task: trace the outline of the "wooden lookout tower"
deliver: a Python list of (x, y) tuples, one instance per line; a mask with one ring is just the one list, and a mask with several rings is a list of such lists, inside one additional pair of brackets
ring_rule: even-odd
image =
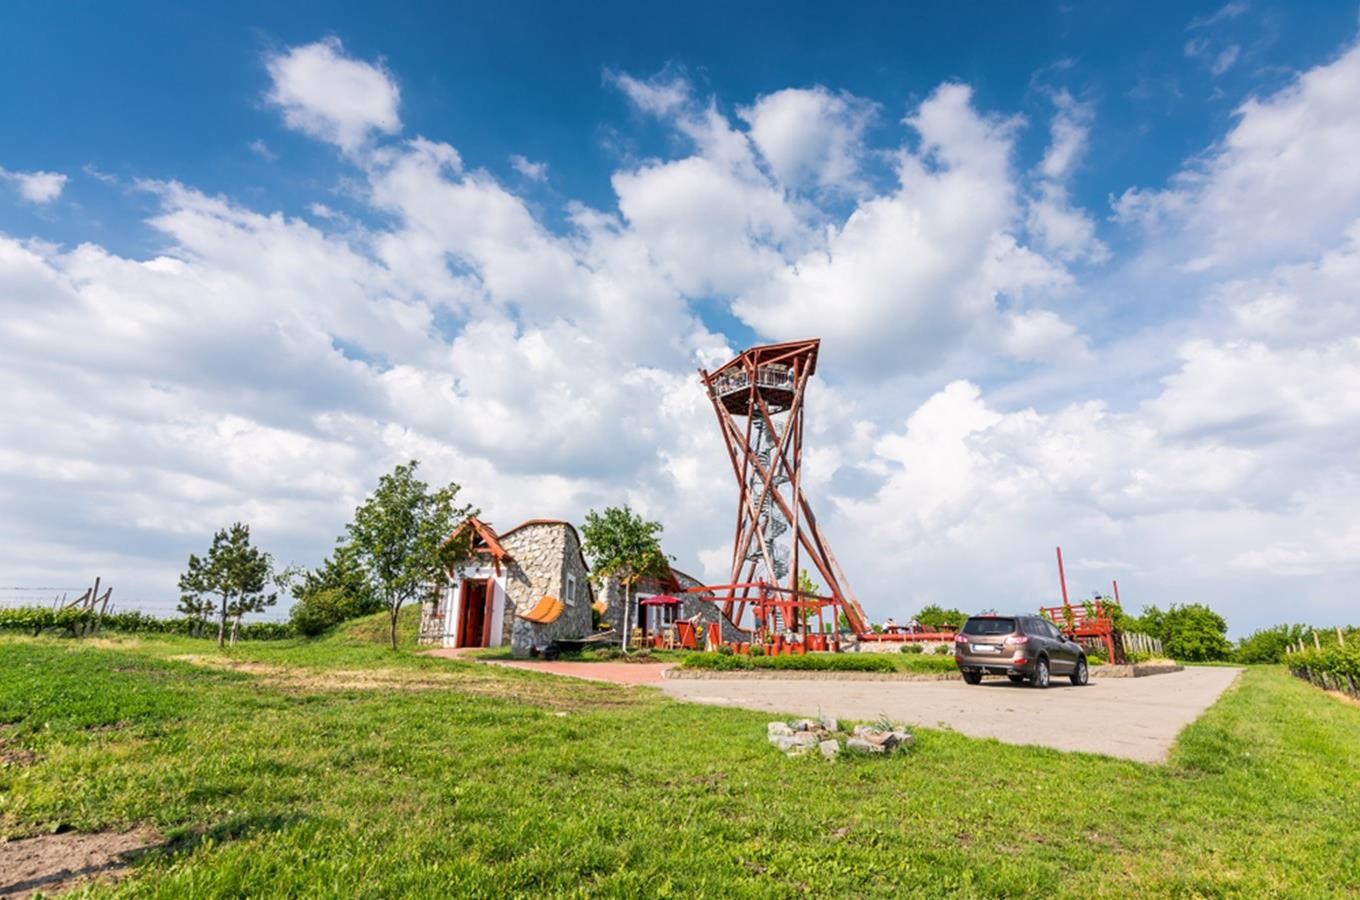
[(832, 609), (844, 614), (855, 633), (868, 632), (868, 625), (802, 491), (801, 462), (804, 432), (804, 401), (808, 383), (816, 369), (819, 341), (815, 339), (752, 347), (711, 373), (700, 370), (724, 437), (739, 490), (730, 584), (716, 593), (728, 618), (739, 625), (747, 605), (756, 605), (773, 591), (785, 600), (772, 608), (788, 610), (794, 620), (775, 623), (780, 629), (805, 630), (807, 617), (798, 611), (812, 608), (814, 598), (799, 591), (799, 573), (804, 567), (816, 571)]

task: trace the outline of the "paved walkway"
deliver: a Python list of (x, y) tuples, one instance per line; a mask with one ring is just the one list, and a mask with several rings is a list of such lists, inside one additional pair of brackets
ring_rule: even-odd
[(540, 672), (548, 674), (629, 685), (650, 684), (662, 684), (664, 671), (673, 667), (674, 663), (570, 662), (487, 660), (487, 664)]
[(883, 717), (920, 726), (949, 728), (969, 736), (996, 738), (1007, 743), (1043, 745), (1061, 750), (1093, 752), (1151, 763), (1164, 762), (1179, 731), (1199, 717), (1233, 683), (1241, 669), (1218, 667), (1192, 667), (1176, 673), (1128, 679), (1094, 679), (1087, 687), (1075, 688), (1063, 682), (1043, 691), (992, 678), (975, 687), (959, 681), (895, 682), (668, 679), (660, 685), (667, 694), (682, 700), (796, 715), (828, 714), (843, 718), (869, 720)]

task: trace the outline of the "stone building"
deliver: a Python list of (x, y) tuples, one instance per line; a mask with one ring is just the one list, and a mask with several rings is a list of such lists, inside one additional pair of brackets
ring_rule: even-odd
[[(708, 600), (712, 595), (707, 591), (692, 593), (689, 589), (703, 586), (701, 582), (675, 568), (671, 568), (665, 577), (641, 579), (629, 592), (631, 602), (628, 613), (629, 628), (640, 629), (644, 638), (680, 619), (690, 619), (698, 614), (702, 633), (706, 633), (707, 624), (714, 622), (721, 623), (723, 641), (750, 641), (750, 636), (736, 627), (721, 611), (718, 605)], [(624, 615), (624, 592), (617, 580), (607, 579), (601, 584), (597, 608), (602, 610), (602, 620), (621, 633)], [(642, 602), (658, 595), (672, 596), (679, 600), (680, 604), (655, 606)]]
[(439, 587), (433, 602), (423, 604), (419, 638), (421, 644), (449, 647), (510, 647), (515, 656), (525, 656), (555, 640), (581, 638), (591, 633), (593, 595), (577, 529), (565, 521), (534, 519), (499, 534), (489, 524), (473, 516), (461, 524), (449, 540), (469, 538), (470, 553), (453, 566), (447, 582)]

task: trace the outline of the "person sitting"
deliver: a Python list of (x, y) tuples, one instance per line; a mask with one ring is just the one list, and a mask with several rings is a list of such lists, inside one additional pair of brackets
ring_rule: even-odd
[(884, 632), (888, 634), (895, 634), (898, 630), (898, 626), (893, 617), (889, 617), (884, 621), (883, 628)]

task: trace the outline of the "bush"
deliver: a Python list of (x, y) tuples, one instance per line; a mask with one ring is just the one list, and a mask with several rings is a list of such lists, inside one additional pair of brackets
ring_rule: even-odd
[(785, 656), (755, 656), (725, 655), (719, 653), (697, 652), (686, 655), (681, 667), (724, 671), (756, 669), (769, 670), (892, 672), (898, 671), (891, 658), (884, 655), (832, 654), (820, 654)]
[(1154, 608), (1145, 612), (1145, 620), (1150, 619), (1160, 626), (1160, 631), (1149, 631), (1152, 635), (1161, 639), (1165, 654), (1175, 659), (1189, 661), (1210, 661), (1225, 660), (1231, 657), (1232, 647), (1226, 638), (1227, 626), (1224, 618), (1203, 604), (1173, 605), (1164, 615)]
[(371, 597), (358, 596), (342, 588), (331, 587), (308, 591), (298, 598), (290, 612), (290, 620), (297, 633), (309, 637), (317, 636), (343, 622), (383, 610), (382, 602), (375, 602)]
[(904, 643), (900, 649), (900, 652), (911, 654), (919, 654), (924, 653), (925, 648), (922, 644), (916, 643)]

